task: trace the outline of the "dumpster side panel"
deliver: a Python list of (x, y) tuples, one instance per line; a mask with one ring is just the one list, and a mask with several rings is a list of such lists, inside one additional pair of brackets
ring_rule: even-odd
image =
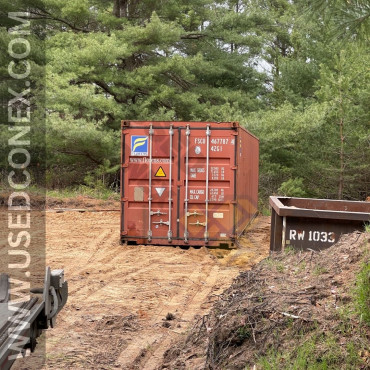
[(355, 220), (343, 220), (321, 219), (317, 219), (298, 217), (286, 217), (285, 246), (292, 246), (296, 249), (304, 250), (309, 248), (315, 250), (321, 250), (329, 247), (339, 241), (342, 234), (350, 233), (354, 231), (363, 229), (363, 223)]
[(270, 204), (272, 207), (271, 224), (270, 247), (270, 251), (281, 251), (287, 246), (302, 250), (308, 249), (315, 250), (321, 250), (329, 247), (338, 241), (342, 234), (350, 233), (357, 230), (363, 231), (365, 223), (370, 222), (370, 203), (366, 202), (333, 200), (302, 198), (270, 197)]
[(273, 208), (272, 208), (271, 212), (271, 216), (270, 247), (270, 251), (281, 251), (282, 249), (282, 241), (283, 221), (283, 217), (279, 216)]

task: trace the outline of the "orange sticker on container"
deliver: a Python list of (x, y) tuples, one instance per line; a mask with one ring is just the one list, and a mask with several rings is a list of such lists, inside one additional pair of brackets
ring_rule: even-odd
[(163, 166), (160, 166), (155, 175), (155, 177), (166, 177), (166, 175), (162, 167)]

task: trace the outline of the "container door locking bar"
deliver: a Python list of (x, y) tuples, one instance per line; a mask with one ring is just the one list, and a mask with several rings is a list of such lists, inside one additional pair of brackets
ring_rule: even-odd
[(149, 213), (148, 226), (148, 241), (149, 243), (152, 239), (151, 220), (152, 213), (151, 209), (152, 203), (152, 141), (154, 132), (153, 127), (154, 126), (150, 125), (149, 134), (149, 181), (148, 202), (148, 206), (149, 210), (148, 215)]
[(210, 149), (210, 137), (211, 133), (209, 125), (207, 125), (206, 136), (207, 143), (206, 164), (206, 196), (205, 203), (206, 209), (205, 214), (206, 212), (205, 219), (205, 230), (204, 235), (205, 243), (208, 243), (208, 236), (209, 238), (208, 231), (208, 213), (209, 193), (209, 169)]
[(186, 158), (185, 171), (186, 175), (185, 180), (185, 197), (184, 201), (185, 205), (185, 222), (184, 239), (185, 243), (188, 243), (188, 239), (189, 235), (188, 230), (188, 216), (190, 216), (189, 212), (188, 211), (188, 205), (189, 201), (188, 197), (188, 189), (189, 169), (189, 143), (190, 129), (189, 125), (187, 125), (186, 132)]
[(172, 160), (173, 142), (173, 138), (174, 132), (173, 127), (171, 124), (169, 132), (170, 138), (170, 144), (169, 165), (169, 192), (168, 205), (169, 211), (168, 232), (168, 241), (171, 242), (172, 240), (171, 220), (172, 216)]

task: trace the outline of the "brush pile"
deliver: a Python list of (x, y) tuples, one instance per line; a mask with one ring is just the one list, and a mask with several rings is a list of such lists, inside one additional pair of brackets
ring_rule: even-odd
[[(361, 318), (354, 314), (353, 292), (357, 275), (364, 263), (369, 263), (368, 245), (369, 235), (356, 232), (343, 236), (337, 244), (326, 250), (319, 252), (311, 251), (299, 252), (291, 250), (267, 258), (251, 270), (240, 274), (229, 289), (224, 292), (209, 314), (198, 319), (185, 341), (177, 343), (165, 353), (162, 369), (230, 369), (263, 368), (263, 359), (270, 354), (283, 354), (278, 358), (277, 368), (286, 368), (300, 356), (300, 348), (305, 348), (305, 344), (311, 343), (312, 347), (305, 356), (319, 363), (331, 364), (328, 354), (332, 355), (335, 346), (335, 366), (346, 366), (345, 360), (349, 355), (349, 348), (366, 348), (366, 341), (370, 339), (369, 327), (361, 322)], [(369, 353), (365, 350), (356, 354), (355, 365), (362, 369), (370, 365)], [(343, 313), (348, 307), (352, 308), (351, 312)], [(330, 351), (330, 343), (335, 345)]]

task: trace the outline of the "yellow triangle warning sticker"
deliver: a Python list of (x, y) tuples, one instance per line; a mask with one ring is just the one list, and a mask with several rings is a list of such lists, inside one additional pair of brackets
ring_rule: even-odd
[(166, 175), (162, 167), (163, 166), (160, 166), (155, 175), (155, 177), (166, 177)]

